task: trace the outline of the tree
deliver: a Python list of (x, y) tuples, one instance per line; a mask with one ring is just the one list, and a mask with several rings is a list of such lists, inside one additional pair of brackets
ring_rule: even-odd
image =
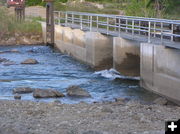
[(158, 18), (161, 18), (164, 11), (166, 10), (167, 6), (168, 0), (149, 0), (148, 4), (147, 2), (147, 7), (148, 7), (153, 4), (155, 8), (156, 12)]

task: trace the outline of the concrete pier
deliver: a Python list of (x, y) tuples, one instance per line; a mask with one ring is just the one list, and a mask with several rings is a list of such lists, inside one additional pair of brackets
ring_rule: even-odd
[(98, 70), (110, 68), (112, 68), (113, 60), (113, 39), (107, 36), (105, 36), (97, 32), (84, 32), (78, 29), (72, 29), (68, 27), (64, 27), (56, 25), (55, 28), (55, 47), (57, 47), (62, 53), (66, 53), (81, 61), (86, 63), (92, 66)]
[(43, 41), (46, 45), (47, 42), (46, 37), (46, 23), (42, 22), (41, 22), (42, 32)]
[(119, 37), (114, 37), (113, 46), (113, 67), (122, 74), (124, 75), (131, 76), (140, 76), (140, 42), (134, 40), (130, 40)]
[(177, 49), (168, 48), (164, 46), (146, 43), (142, 43), (141, 46), (141, 86), (149, 90), (164, 96), (177, 103), (180, 104), (180, 61), (179, 59), (180, 55), (180, 51)]
[(97, 32), (87, 32), (85, 36), (86, 48), (86, 59), (89, 64), (93, 65), (96, 69), (100, 70), (103, 69), (107, 69), (112, 68), (113, 64), (113, 39), (107, 36), (105, 36)]

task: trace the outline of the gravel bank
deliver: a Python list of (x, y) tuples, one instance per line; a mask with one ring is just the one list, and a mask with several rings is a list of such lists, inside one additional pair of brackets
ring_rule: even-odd
[(0, 134), (164, 134), (165, 120), (177, 120), (180, 116), (180, 107), (176, 106), (172, 106), (150, 105), (141, 104), (138, 102), (132, 101), (125, 103), (121, 102), (104, 103), (88, 104), (84, 103), (74, 104), (61, 104), (57, 102), (45, 103), (39, 103), (27, 101), (4, 101), (0, 100)]

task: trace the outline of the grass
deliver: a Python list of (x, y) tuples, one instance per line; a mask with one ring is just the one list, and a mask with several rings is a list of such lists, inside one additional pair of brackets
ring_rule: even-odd
[[(85, 2), (80, 2), (80, 0), (55, 0), (54, 4), (55, 6), (55, 10), (68, 11), (73, 11), (88, 12), (93, 13), (112, 14), (118, 14), (120, 13), (124, 15), (131, 16), (151, 17), (165, 18), (172, 19), (180, 19), (180, 13), (179, 15), (180, 9), (180, 0), (164, 0), (165, 4), (166, 3), (163, 7), (164, 8), (165, 7), (166, 9), (162, 11), (160, 15), (155, 11), (155, 7), (153, 4), (149, 7), (146, 6), (149, 0), (85, 0)], [(45, 3), (40, 0), (26, 0), (26, 4), (27, 6), (31, 6), (38, 5), (45, 6)], [(101, 4), (105, 7), (103, 9), (99, 9), (92, 4), (92, 3)]]
[(21, 22), (21, 23), (16, 21), (14, 17), (14, 16), (8, 14), (8, 12), (6, 8), (2, 7), (0, 7), (0, 21), (1, 19), (0, 24), (0, 39), (15, 35), (15, 33), (17, 33), (21, 35), (34, 35), (41, 34), (42, 30), (41, 29), (41, 24), (36, 21), (39, 19), (41, 18), (35, 18), (25, 21)]

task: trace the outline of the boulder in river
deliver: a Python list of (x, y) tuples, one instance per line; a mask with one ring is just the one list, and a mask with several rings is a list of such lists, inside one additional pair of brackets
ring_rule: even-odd
[(1, 51), (0, 50), (0, 54), (9, 53), (20, 53), (20, 51), (16, 49), (11, 49), (13, 50)]
[(15, 94), (14, 97), (15, 100), (20, 100), (21, 99), (21, 95), (17, 94)]
[(67, 91), (67, 95), (69, 96), (76, 97), (91, 97), (91, 96), (87, 91), (83, 89), (78, 86), (72, 86), (68, 87), (66, 91)]
[(10, 60), (4, 58), (0, 58), (0, 64), (2, 62), (6, 62)]
[(12, 61), (6, 61), (2, 64), (5, 66), (15, 65), (16, 63)]
[(14, 93), (23, 94), (28, 93), (32, 93), (34, 89), (33, 88), (25, 87), (21, 87), (13, 89), (13, 93), (16, 94)]
[(65, 95), (58, 91), (57, 90), (49, 89), (43, 90), (45, 89), (35, 89), (33, 92), (33, 97), (36, 98), (50, 98), (61, 97), (65, 97)]
[(22, 62), (20, 63), (23, 64), (38, 64), (38, 61), (34, 59), (28, 59)]
[(12, 49), (11, 51), (10, 49), (10, 52), (15, 53), (20, 53), (20, 51), (16, 49)]

